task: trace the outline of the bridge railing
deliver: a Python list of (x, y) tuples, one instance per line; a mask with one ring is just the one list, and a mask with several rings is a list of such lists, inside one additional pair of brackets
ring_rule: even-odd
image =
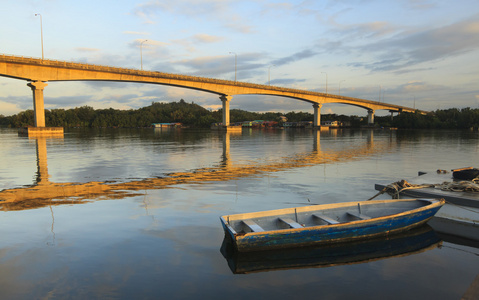
[(324, 96), (337, 97), (335, 95), (296, 89), (259, 84), (211, 78), (162, 72), (158, 71), (150, 71), (128, 68), (114, 67), (95, 64), (88, 64), (47, 59), (42, 60), (38, 58), (0, 54), (0, 60), (17, 63), (24, 63), (65, 68), (70, 68), (96, 71), (119, 72), (117, 73), (136, 75), (147, 75), (153, 77), (159, 77), (171, 79), (194, 81), (208, 83), (233, 85), (247, 87), (251, 87), (274, 90), (281, 91), (297, 92), (303, 94), (307, 93), (313, 95), (323, 94)]
[(406, 107), (369, 100), (357, 98), (324, 93), (297, 89), (245, 82), (218, 79), (212, 78), (178, 74), (155, 71), (147, 71), (136, 69), (115, 67), (93, 64), (88, 64), (55, 60), (20, 56), (1, 54), (0, 57), (0, 61), (18, 63), (33, 64), (64, 68), (69, 68), (85, 70), (101, 71), (141, 76), (145, 76), (171, 79), (209, 83), (227, 85), (232, 85), (250, 88), (256, 88), (280, 92), (299, 93), (297, 94), (328, 97), (348, 101), (355, 101), (369, 104), (384, 105), (400, 109), (410, 109)]

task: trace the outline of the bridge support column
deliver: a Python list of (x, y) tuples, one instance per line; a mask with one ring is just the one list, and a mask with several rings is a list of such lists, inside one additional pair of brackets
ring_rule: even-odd
[(43, 90), (48, 85), (44, 82), (40, 81), (34, 81), (36, 82), (31, 82), (27, 84), (32, 90), (33, 91), (34, 117), (34, 126), (37, 127), (45, 127), (45, 122), (44, 101)]
[(316, 103), (313, 106), (314, 110), (314, 114), (313, 127), (319, 127), (321, 126), (320, 121), (321, 115), (320, 115), (322, 104)]
[(47, 84), (41, 81), (35, 81), (27, 84), (33, 91), (34, 117), (34, 127), (19, 128), (19, 134), (29, 136), (56, 136), (58, 135), (63, 136), (64, 132), (63, 127), (45, 127), (45, 121), (44, 100), (43, 91)]
[(391, 122), (393, 119), (394, 115), (393, 115), (395, 111), (390, 110), (391, 115), (390, 116)]
[(223, 121), (222, 119), (223, 126), (229, 126), (230, 124), (230, 115), (229, 102), (231, 101), (232, 97), (233, 96), (224, 95), (223, 94), (220, 98), (222, 102), (223, 116)]
[(374, 125), (374, 110), (370, 109), (368, 111), (368, 125)]

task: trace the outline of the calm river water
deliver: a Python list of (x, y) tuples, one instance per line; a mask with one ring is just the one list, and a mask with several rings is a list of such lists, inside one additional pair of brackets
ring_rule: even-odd
[[(0, 128), (0, 299), (76, 299), (99, 298), (124, 299), (299, 299), (460, 299), (479, 273), (479, 248), (442, 239), (429, 227), (389, 240), (383, 239), (362, 244), (330, 249), (305, 249), (248, 255), (231, 255), (224, 243), (224, 233), (219, 220), (222, 215), (323, 203), (365, 200), (375, 195), (374, 183), (388, 183), (415, 177), (418, 171), (431, 171), (478, 165), (479, 132), (424, 131), (412, 132), (380, 130), (244, 130), (240, 133), (228, 133), (205, 130), (180, 129), (176, 130), (140, 129), (67, 130), (62, 138), (20, 138), (15, 130)], [(387, 194), (376, 199), (391, 199)]]

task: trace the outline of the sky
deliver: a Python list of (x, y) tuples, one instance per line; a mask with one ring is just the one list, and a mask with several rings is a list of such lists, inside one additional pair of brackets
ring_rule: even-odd
[[(432, 111), (450, 108), (479, 108), (479, 0), (438, 1), (422, 0), (314, 0), (292, 1), (250, 0), (95, 0), (72, 1), (68, 0), (3, 0), (0, 15), (0, 54), (42, 58), (42, 32), (44, 59), (50, 59), (128, 68), (149, 70), (221, 79), (241, 81), (344, 95)], [(61, 108), (65, 109), (87, 105), (95, 108), (136, 109), (157, 102), (185, 101), (195, 103), (212, 110), (222, 108), (218, 95), (187, 89), (150, 84), (107, 82), (49, 82), (44, 92), (46, 109)], [(260, 112), (313, 112), (312, 104), (292, 99), (272, 96), (244, 95), (233, 97), (229, 108)], [(32, 92), (25, 81), (0, 77), (0, 114), (8, 116), (33, 107)], [(324, 104), (320, 112), (365, 116), (368, 111), (350, 105)], [(375, 115), (386, 115), (388, 111), (377, 111)]]

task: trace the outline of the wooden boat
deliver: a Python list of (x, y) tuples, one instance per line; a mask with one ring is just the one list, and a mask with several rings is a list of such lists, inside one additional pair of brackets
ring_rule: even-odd
[(445, 203), (444, 199), (402, 199), (398, 200), (383, 200), (341, 203), (309, 206), (223, 216), (220, 218), (225, 232), (231, 236), (237, 251), (242, 252), (275, 249), (331, 243), (345, 242), (402, 232), (411, 229), (427, 222)]

